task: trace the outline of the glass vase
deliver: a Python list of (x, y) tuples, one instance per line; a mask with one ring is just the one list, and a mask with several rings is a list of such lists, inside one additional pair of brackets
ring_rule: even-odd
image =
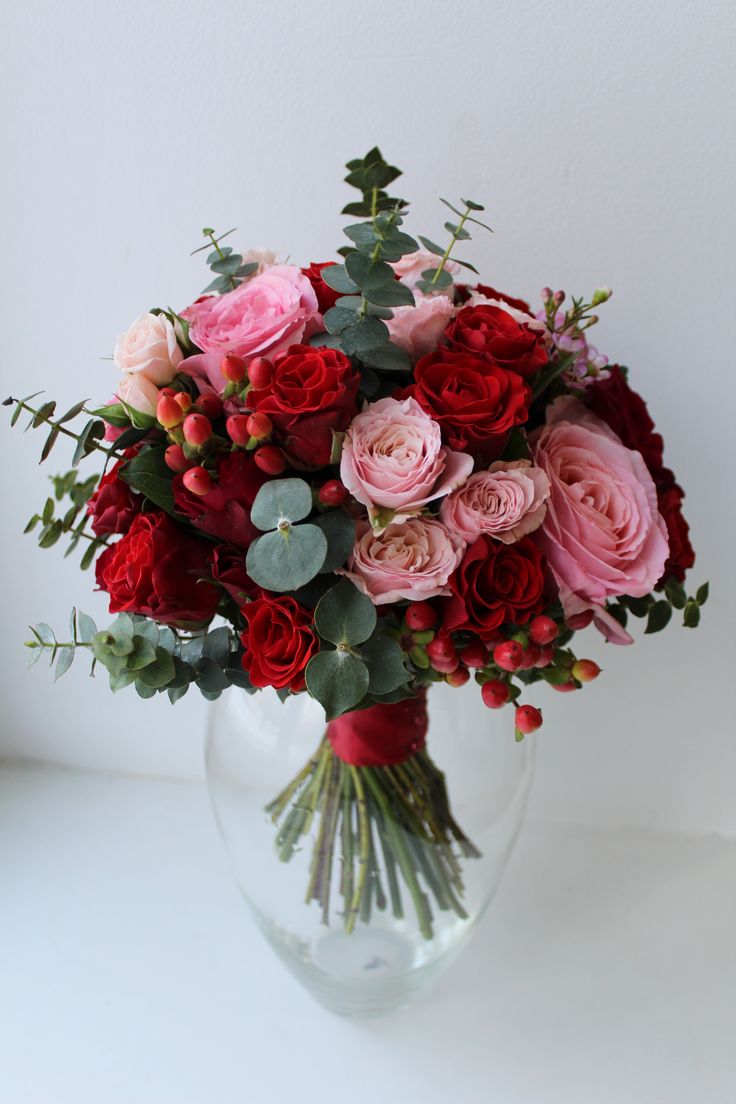
[(469, 939), (496, 892), (523, 819), (533, 771), (533, 736), (517, 744), (505, 710), (495, 715), (485, 707), (473, 682), (457, 689), (440, 682), (429, 688), (427, 699), (428, 728), (426, 747), (396, 766), (350, 767), (335, 755), (325, 735), (324, 711), (307, 693), (288, 697), (283, 703), (272, 689), (249, 695), (234, 688), (212, 707), (206, 750), (207, 780), (217, 822), (244, 896), (263, 934), (286, 966), (320, 1003), (337, 1013), (372, 1016), (404, 1004), (446, 969)]

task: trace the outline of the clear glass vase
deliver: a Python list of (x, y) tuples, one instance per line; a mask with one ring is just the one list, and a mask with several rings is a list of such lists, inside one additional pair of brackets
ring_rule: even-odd
[[(377, 789), (365, 856), (357, 834), (368, 821), (361, 818), (352, 786), (347, 804), (338, 794), (331, 810), (329, 798), (310, 814), (295, 845), (285, 850), (273, 813), (274, 800), (283, 790), (300, 816), (307, 791), (289, 785), (317, 763), (322, 748), (336, 780), (342, 770), (348, 779), (351, 770), (330, 754), (322, 708), (306, 694), (292, 696), (282, 703), (272, 689), (252, 695), (233, 689), (213, 706), (207, 741), (206, 760), (208, 784), (216, 818), (242, 891), (265, 937), (288, 968), (321, 1004), (336, 1012), (353, 1015), (375, 1015), (406, 1003), (449, 965), (468, 940), (497, 889), (523, 819), (533, 770), (533, 737), (516, 744), (505, 710), (495, 715), (485, 707), (473, 682), (459, 689), (440, 683), (429, 688), (427, 704), (429, 722), (426, 749), (416, 767), (446, 782), (451, 824), (461, 826), (462, 847), (453, 839), (441, 849), (395, 821)], [(343, 826), (330, 824), (338, 845), (323, 859), (327, 819), (336, 817), (339, 805)], [(345, 905), (352, 900), (363, 868), (367, 871), (365, 889), (353, 914)], [(413, 867), (404, 879), (405, 865), (395, 863), (386, 842), (397, 844), (400, 860), (411, 854)], [(379, 767), (366, 782), (367, 801), (372, 800), (374, 784), (388, 768)], [(321, 860), (321, 889), (314, 895), (315, 868)], [(346, 829), (350, 834), (350, 864), (344, 849)], [(443, 872), (458, 873), (451, 889)]]

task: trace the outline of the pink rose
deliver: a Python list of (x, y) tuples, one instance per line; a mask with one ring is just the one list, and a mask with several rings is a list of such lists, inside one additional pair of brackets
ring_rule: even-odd
[(155, 416), (159, 395), (159, 390), (149, 378), (141, 373), (131, 374), (125, 372), (117, 388), (116, 399), (135, 410), (148, 415)]
[(563, 608), (568, 618), (593, 609), (596, 625), (615, 643), (630, 643), (632, 639), (605, 609), (606, 600), (623, 594), (639, 598), (649, 593), (660, 579), (668, 553), (667, 529), (657, 507), (656, 487), (640, 453), (626, 448), (614, 432), (573, 397), (560, 397), (547, 410), (547, 425), (536, 431), (532, 438), (535, 460), (549, 477), (551, 488), (546, 514), (538, 539), (558, 585)]
[[(413, 253), (407, 254), (391, 265), (396, 275), (401, 282), (415, 291), (418, 282), (423, 279), (423, 272), (431, 269), (435, 269), (439, 266), (440, 258), (426, 249), (419, 249)], [(445, 264), (444, 268), (452, 277), (461, 270), (457, 262), (449, 260)], [(439, 289), (437, 293), (430, 294), (448, 294)]]
[(404, 306), (393, 308), (393, 317), (386, 321), (392, 342), (405, 350), (413, 360), (417, 360), (431, 352), (436, 348), (443, 333), (455, 310), (451, 299), (445, 294), (424, 296), (419, 292), (415, 292), (415, 306)]
[(368, 522), (358, 523), (357, 540), (348, 562), (348, 569), (342, 572), (377, 605), (389, 604), (401, 599), (417, 601), (451, 594), (448, 580), (461, 561), (466, 546), (462, 539), (449, 532), (441, 522), (430, 518), (416, 517), (401, 523), (391, 525), (380, 535), (375, 534)]
[(546, 513), (546, 501), (550, 493), (550, 484), (546, 473), (526, 460), (495, 462), (488, 470), (472, 474), (465, 485), (454, 491), (443, 501), (440, 510), (440, 518), (447, 527), (471, 543), (484, 533), (506, 544), (513, 543), (540, 526)]
[(463, 483), (473, 469), (473, 459), (469, 455), (447, 449), (442, 443), (440, 426), (411, 398), (402, 399), (384, 398), (370, 405), (351, 422), (344, 440), (340, 471), (342, 482), (358, 501), (368, 507), (372, 520), (383, 510), (397, 514), (392, 520), (399, 521), (418, 511), (429, 502), (448, 493)]
[(163, 315), (145, 313), (138, 317), (126, 332), (118, 336), (113, 353), (114, 364), (124, 372), (144, 375), (151, 383), (161, 386), (171, 383), (184, 356), (177, 342), (175, 331), (170, 321)]
[(221, 393), (225, 383), (219, 365), (223, 354), (230, 352), (242, 357), (272, 356), (294, 344), (301, 343), (309, 325), (318, 313), (317, 299), (310, 283), (298, 267), (289, 265), (273, 265), (230, 292), (201, 299), (181, 313), (190, 323), (190, 338), (206, 355), (190, 357), (182, 367), (193, 375), (204, 374), (215, 389)]

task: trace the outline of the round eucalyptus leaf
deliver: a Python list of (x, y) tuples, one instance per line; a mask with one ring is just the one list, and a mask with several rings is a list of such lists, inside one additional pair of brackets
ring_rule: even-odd
[(316, 525), (306, 524), (293, 527), (285, 532), (279, 531), (267, 533), (255, 540), (248, 549), (246, 567), (248, 574), (257, 585), (269, 590), (278, 592), (293, 591), (303, 586), (318, 574), (327, 554), (328, 547), (326, 535)]
[(328, 591), (319, 602), (315, 610), (315, 625), (320, 636), (334, 644), (351, 646), (363, 643), (372, 635), (378, 620), (374, 604), (348, 580), (344, 579)]
[(380, 695), (389, 694), (400, 686), (407, 683), (410, 677), (405, 667), (402, 649), (396, 641), (381, 634), (377, 634), (365, 642), (359, 649), (361, 657), (368, 666), (369, 674), (369, 690), (371, 694)]
[(324, 573), (329, 573), (334, 571), (345, 564), (355, 544), (355, 522), (351, 517), (341, 510), (331, 510), (314, 519), (315, 524), (325, 533), (328, 546), (327, 556), (320, 570)]
[(305, 674), (308, 692), (324, 707), (327, 719), (331, 720), (349, 710), (365, 696), (369, 682), (369, 675), (367, 667), (361, 660), (347, 652), (339, 650), (321, 651), (312, 658), (307, 666)]
[(313, 504), (310, 486), (303, 480), (298, 477), (267, 481), (259, 490), (251, 510), (251, 520), (256, 527), (264, 531), (275, 529), (282, 520), (292, 523), (302, 520), (310, 513)]

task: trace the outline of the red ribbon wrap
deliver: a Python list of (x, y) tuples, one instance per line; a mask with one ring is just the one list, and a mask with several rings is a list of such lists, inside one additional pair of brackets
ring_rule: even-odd
[(428, 725), (426, 698), (426, 689), (420, 689), (415, 696), (393, 704), (376, 704), (366, 709), (347, 713), (330, 722), (327, 727), (327, 736), (336, 755), (348, 765), (376, 767), (395, 765), (404, 761), (424, 747)]

